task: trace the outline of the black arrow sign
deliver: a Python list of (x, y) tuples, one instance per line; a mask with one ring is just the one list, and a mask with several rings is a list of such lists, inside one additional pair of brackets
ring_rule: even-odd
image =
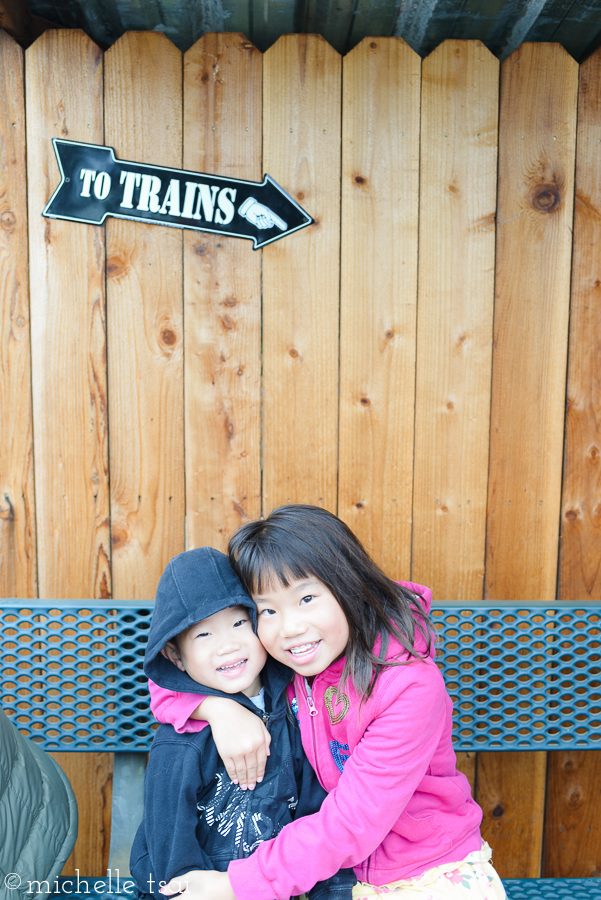
[(251, 239), (255, 250), (313, 223), (311, 216), (267, 174), (261, 183), (126, 161), (118, 160), (112, 148), (53, 138), (53, 143), (62, 179), (42, 214), (47, 217), (100, 225), (108, 216)]

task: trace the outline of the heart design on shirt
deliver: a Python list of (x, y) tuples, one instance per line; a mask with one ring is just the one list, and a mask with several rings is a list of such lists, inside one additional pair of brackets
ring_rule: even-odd
[[(349, 707), (349, 698), (336, 687), (332, 686), (325, 691), (324, 700), (330, 719), (332, 725), (336, 724), (342, 720), (348, 711)], [(335, 713), (335, 706), (340, 708)]]

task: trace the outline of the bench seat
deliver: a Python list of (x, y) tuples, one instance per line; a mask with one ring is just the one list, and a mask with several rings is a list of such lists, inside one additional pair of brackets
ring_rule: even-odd
[[(149, 709), (147, 682), (143, 672), (143, 657), (153, 606), (153, 601), (46, 600), (0, 599), (0, 665), (3, 671), (2, 706), (20, 731), (46, 750), (114, 751), (113, 801), (109, 869), (128, 875), (129, 848), (143, 813), (143, 782), (145, 759), (156, 726)], [(601, 607), (591, 604), (512, 602), (486, 603), (473, 608), (458, 602), (438, 604), (431, 612), (440, 639), (437, 658), (454, 704), (454, 744), (457, 751), (589, 749), (601, 748)], [(601, 900), (601, 878), (575, 879), (517, 879), (505, 881), (509, 900)], [(82, 900), (96, 896), (127, 898), (136, 895), (122, 890), (117, 894), (69, 893), (74, 887), (61, 880), (58, 893)], [(103, 881), (102, 875), (86, 880)]]

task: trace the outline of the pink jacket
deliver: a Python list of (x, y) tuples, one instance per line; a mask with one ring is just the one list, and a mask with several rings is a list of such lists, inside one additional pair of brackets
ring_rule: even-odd
[[(340, 687), (343, 658), (315, 677), (309, 694), (308, 683), (299, 676), (295, 676), (293, 707), (298, 714), (304, 750), (328, 794), (319, 812), (292, 822), (275, 839), (261, 844), (250, 858), (232, 861), (227, 869), (237, 900), (283, 900), (304, 892), (343, 867), (353, 866), (359, 881), (380, 885), (419, 874), (431, 867), (460, 860), (481, 846), (481, 810), (472, 798), (467, 778), (457, 771), (451, 736), (452, 703), (432, 654), (425, 659), (382, 671), (370, 699), (362, 705), (351, 684)], [(200, 702), (201, 695), (175, 695), (151, 685), (153, 714), (176, 725), (180, 730), (196, 730), (202, 723), (184, 721)], [(428, 612), (432, 593), (423, 586), (401, 582), (420, 595)], [(397, 657), (403, 648), (392, 640), (386, 658)], [(310, 715), (311, 703), (318, 715)]]

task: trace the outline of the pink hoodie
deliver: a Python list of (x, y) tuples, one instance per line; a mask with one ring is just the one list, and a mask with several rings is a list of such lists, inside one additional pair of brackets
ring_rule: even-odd
[[(377, 885), (415, 876), (434, 866), (462, 860), (468, 853), (481, 848), (481, 810), (472, 798), (467, 778), (456, 770), (456, 760), (452, 745), (452, 703), (431, 653), (427, 658), (384, 670), (378, 678), (374, 692), (364, 705), (350, 683), (340, 687), (343, 658), (315, 677), (311, 689), (303, 677), (295, 676), (293, 709), (298, 713), (304, 750), (328, 794), (319, 812), (292, 822), (275, 839), (261, 844), (252, 856), (229, 863), (228, 873), (237, 900), (283, 900), (304, 892), (343, 867), (354, 867), (358, 880)], [(185, 720), (201, 701), (201, 695), (174, 695), (151, 684), (153, 714), (183, 730), (196, 730), (204, 724)], [(431, 592), (423, 586), (400, 582), (421, 596), (425, 609), (430, 610)], [(405, 651), (392, 639), (386, 659), (397, 657)]]

